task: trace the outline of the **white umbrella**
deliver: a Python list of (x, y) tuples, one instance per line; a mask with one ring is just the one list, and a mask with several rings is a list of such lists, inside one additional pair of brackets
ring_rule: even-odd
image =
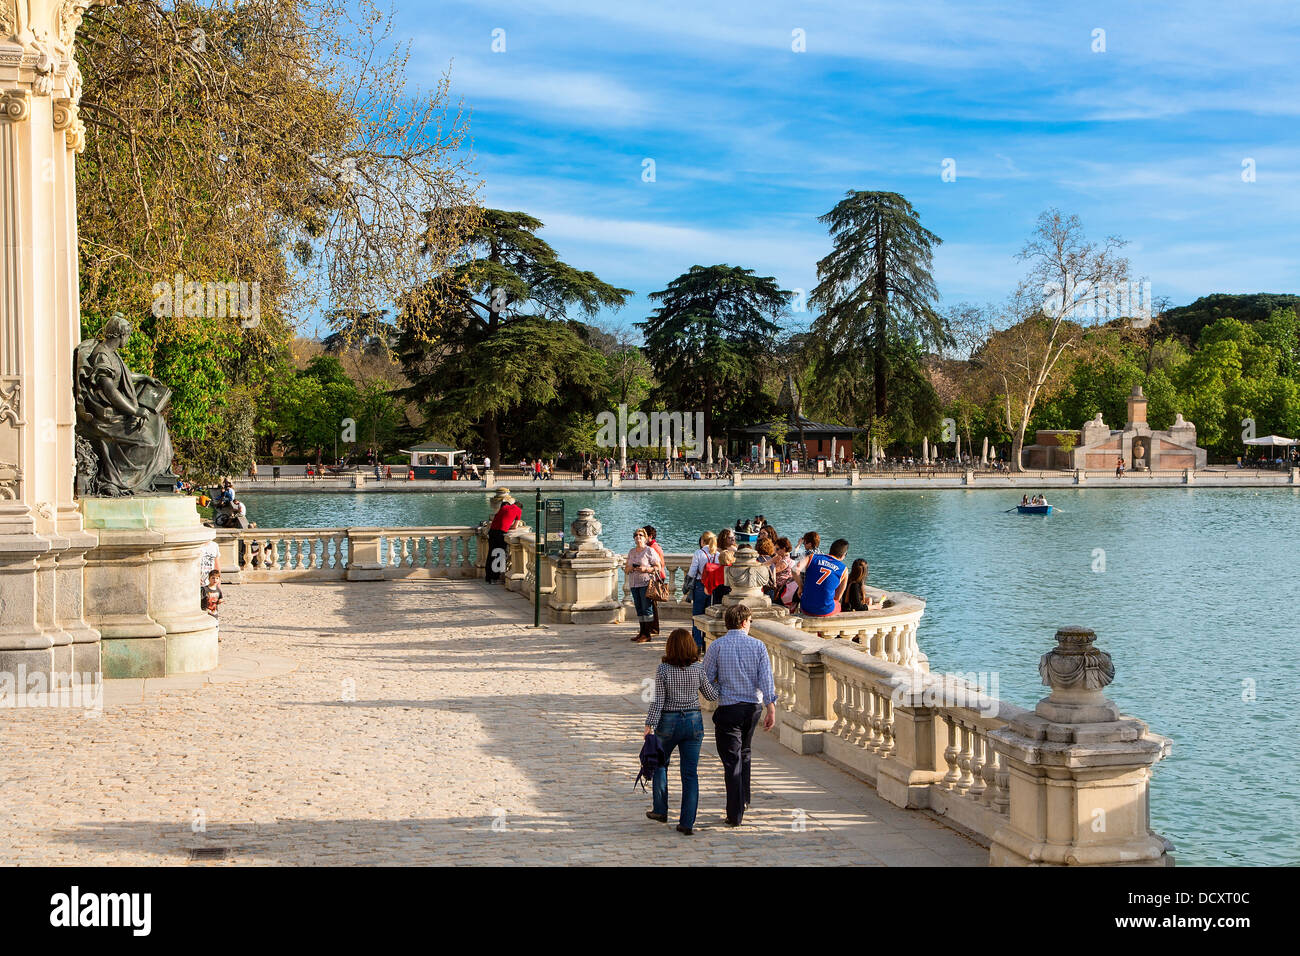
[(1270, 435), (1261, 438), (1247, 439), (1243, 444), (1274, 447), (1288, 447), (1297, 444), (1296, 440), (1291, 439), (1275, 435)]

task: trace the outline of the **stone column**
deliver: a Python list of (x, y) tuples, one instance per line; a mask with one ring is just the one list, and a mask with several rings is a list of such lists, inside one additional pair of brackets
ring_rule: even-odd
[(1056, 632), (1057, 646), (1040, 659), (1040, 677), (1052, 690), (1032, 714), (1017, 718), (988, 735), (1011, 772), (1009, 821), (994, 834), (989, 857), (992, 865), (1172, 865), (1171, 844), (1149, 829), (1149, 781), (1153, 765), (1171, 751), (1169, 739), (1151, 733), (1143, 721), (1120, 715), (1116, 705), (1103, 696), (1102, 689), (1114, 679), (1114, 667), (1109, 655), (1093, 646), (1096, 636), (1089, 628), (1067, 627)]
[(84, 528), (73, 495), (75, 451), (71, 356), (80, 337), (74, 159), (84, 147), (84, 125), (77, 115), (82, 81), (73, 57), (74, 33), (92, 0), (0, 0), (0, 670), (46, 675), (56, 687), (68, 671), (98, 671), (98, 634), (83, 618), (84, 553), (97, 542)]
[(624, 607), (618, 593), (618, 568), (623, 558), (604, 547), (597, 537), (603, 529), (591, 508), (579, 509), (577, 517), (570, 526), (573, 541), (554, 561), (554, 587), (548, 602), (554, 621), (561, 623), (593, 624), (622, 623), (624, 616)]

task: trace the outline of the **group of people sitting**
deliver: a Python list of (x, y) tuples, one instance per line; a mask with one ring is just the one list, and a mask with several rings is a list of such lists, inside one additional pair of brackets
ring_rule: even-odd
[[(685, 593), (691, 594), (694, 614), (700, 614), (711, 604), (718, 604), (731, 589), (725, 582), (725, 569), (734, 564), (737, 550), (744, 543), (756, 549), (759, 564), (767, 569), (767, 582), (762, 589), (772, 601), (806, 616), (825, 617), (845, 611), (877, 610), (883, 606), (883, 599), (872, 598), (866, 590), (869, 567), (866, 559), (858, 558), (847, 564), (848, 541), (842, 538), (834, 540), (827, 553), (822, 553), (820, 535), (814, 530), (803, 535), (797, 548), (761, 515), (738, 522), (735, 529), (703, 533), (687, 574)], [(692, 634), (702, 649), (704, 643), (703, 634), (696, 627)]]
[(1022, 495), (1021, 507), (1035, 506), (1046, 506), (1048, 503), (1044, 495), (1040, 494), (1036, 494), (1034, 496)]

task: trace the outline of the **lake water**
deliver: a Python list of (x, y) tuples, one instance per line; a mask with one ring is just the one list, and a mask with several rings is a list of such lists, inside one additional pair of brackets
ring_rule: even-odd
[[(968, 491), (716, 491), (567, 493), (566, 522), (582, 507), (594, 507), (607, 548), (629, 549), (633, 527), (652, 523), (666, 552), (691, 552), (700, 533), (761, 512), (792, 541), (806, 530), (818, 530), (825, 546), (839, 535), (851, 540), (850, 556), (867, 558), (873, 585), (915, 593), (929, 601), (917, 635), (935, 670), (990, 673), (991, 693), (1029, 709), (1045, 694), (1036, 665), (1062, 623), (1095, 628), (1099, 646), (1113, 655), (1117, 677), (1107, 692), (1123, 709), (1174, 740), (1173, 756), (1157, 765), (1153, 783), (1152, 826), (1174, 842), (1179, 865), (1272, 865), (1300, 863), (1300, 785), (1290, 771), (1300, 704), (1300, 656), (1296, 648), (1300, 587), (1296, 550), (1300, 535), (1300, 490), (1181, 489), (1053, 491), (1048, 499), (1061, 510), (1047, 518), (1005, 513), (1023, 492)], [(263, 528), (475, 524), (487, 514), (488, 492), (458, 494), (246, 494), (249, 516)], [(519, 491), (527, 522), (532, 523), (532, 493)]]

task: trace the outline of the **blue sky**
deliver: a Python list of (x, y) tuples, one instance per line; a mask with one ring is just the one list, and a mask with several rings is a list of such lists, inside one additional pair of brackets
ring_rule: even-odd
[[(651, 293), (694, 264), (731, 263), (776, 276), (785, 288), (810, 290), (830, 240), (818, 219), (850, 189), (898, 191), (917, 207), (923, 224), (943, 238), (934, 266), (943, 305), (1001, 300), (1013, 289), (1025, 268), (1013, 258), (1042, 210), (1054, 206), (1080, 217), (1090, 238), (1126, 237), (1134, 273), (1177, 306), (1209, 292), (1297, 291), (1299, 270), (1293, 239), (1300, 207), (1298, 155), (1300, 5), (1289, 3), (1089, 3), (1085, 5), (959, 2), (806, 3), (600, 0), (476, 0), (472, 3), (407, 3), (397, 12), (397, 31), (412, 37), (411, 78), (428, 87), (451, 62), (452, 91), (472, 109), (471, 135), (485, 203), (535, 214), (547, 224), (541, 234), (572, 264), (638, 293), (611, 321), (625, 323), (645, 318)], [(955, 160), (956, 181), (941, 179), (943, 160)], [(493, 30), (504, 30), (505, 52), (492, 52)], [(1255, 182), (1242, 182), (1243, 160), (1254, 160)], [(641, 178), (645, 159), (655, 161), (655, 182)], [(803, 30), (805, 52), (792, 50), (794, 30)], [(1105, 52), (1093, 52), (1097, 29), (1104, 30)]]

